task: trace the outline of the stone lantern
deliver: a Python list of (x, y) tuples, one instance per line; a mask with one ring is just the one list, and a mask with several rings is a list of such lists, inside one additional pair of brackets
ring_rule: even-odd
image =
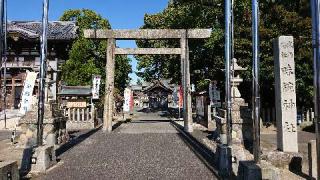
[(237, 98), (241, 98), (241, 94), (238, 88), (238, 87), (243, 81), (243, 80), (240, 76), (240, 72), (243, 71), (247, 70), (247, 68), (244, 68), (238, 65), (237, 63), (237, 59), (235, 58), (233, 58), (232, 61), (232, 67), (231, 67), (233, 75), (232, 74), (231, 84), (232, 86), (231, 91), (231, 95), (232, 99)]

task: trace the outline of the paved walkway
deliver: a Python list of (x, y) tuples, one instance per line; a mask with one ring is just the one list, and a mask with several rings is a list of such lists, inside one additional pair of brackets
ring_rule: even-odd
[(111, 134), (106, 134), (101, 131), (99, 131), (86, 138), (84, 135), (81, 142), (58, 157), (61, 159), (57, 166), (51, 170), (44, 176), (38, 179), (216, 179), (213, 174), (183, 141), (180, 135), (167, 119), (154, 113), (150, 113), (146, 116), (141, 115), (130, 123), (123, 124)]

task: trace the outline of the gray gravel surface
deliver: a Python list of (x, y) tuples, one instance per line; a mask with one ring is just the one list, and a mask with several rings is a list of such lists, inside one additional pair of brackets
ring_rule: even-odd
[[(0, 130), (0, 141), (6, 140), (10, 140), (11, 139), (12, 131), (6, 130)], [(19, 134), (20, 136), (20, 132), (16, 132), (18, 136)]]
[(59, 158), (61, 159), (57, 166), (50, 170), (45, 176), (39, 177), (39, 179), (202, 179), (216, 179), (213, 174), (195, 154), (189, 148), (183, 141), (177, 131), (171, 126), (170, 122), (146, 121), (133, 121), (132, 123), (124, 124), (120, 126), (117, 130), (110, 134), (106, 134), (101, 131), (97, 132), (85, 139), (80, 143), (64, 153)]
[(0, 131), (0, 141), (10, 139), (11, 137), (11, 132), (9, 131)]

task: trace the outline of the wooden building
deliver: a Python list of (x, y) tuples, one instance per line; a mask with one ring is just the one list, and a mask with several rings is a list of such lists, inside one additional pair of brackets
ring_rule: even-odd
[[(7, 61), (6, 65), (7, 69), (6, 78), (7, 102), (7, 109), (19, 108), (21, 94), (26, 76), (27, 71), (39, 72), (40, 68), (40, 39), (42, 30), (41, 29), (41, 22), (19, 21), (8, 22), (8, 38)], [(77, 27), (74, 22), (54, 21), (49, 23), (48, 34), (48, 39), (47, 80), (48, 86), (46, 89), (46, 100), (56, 100), (57, 89), (57, 85), (59, 81), (59, 67), (68, 59), (68, 52), (71, 47), (73, 41), (77, 36)], [(1, 74), (1, 89), (3, 88), (4, 82), (4, 78), (3, 71), (4, 63), (2, 63)], [(36, 97), (38, 89), (38, 83), (37, 82), (33, 93)], [(0, 108), (3, 107), (3, 98), (1, 94), (1, 104)]]
[(142, 108), (161, 109), (165, 110), (166, 109), (176, 107), (176, 103), (173, 102), (173, 93), (175, 88), (179, 89), (178, 88), (178, 86), (169, 82), (171, 81), (166, 79), (163, 79), (159, 80), (154, 80), (153, 82), (149, 83), (146, 82), (141, 85), (135, 85), (131, 86), (132, 92), (133, 90), (134, 102), (134, 107), (138, 108)]

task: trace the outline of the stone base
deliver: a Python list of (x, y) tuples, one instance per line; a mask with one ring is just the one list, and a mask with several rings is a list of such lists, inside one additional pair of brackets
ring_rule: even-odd
[(269, 180), (280, 180), (281, 178), (279, 169), (273, 166), (265, 161), (261, 161), (261, 164), (255, 164), (255, 162), (251, 161), (240, 161), (239, 166), (238, 174), (239, 174), (237, 179), (242, 180), (249, 180), (253, 179), (258, 180), (264, 179)]
[(0, 160), (0, 179), (3, 180), (19, 180), (19, 174), (18, 165), (16, 161), (11, 161), (1, 162)]
[(279, 168), (283, 169), (287, 169), (293, 172), (301, 172), (302, 170), (302, 163), (303, 155), (299, 153), (289, 153), (278, 151), (272, 151), (262, 155), (262, 159), (267, 161), (269, 162), (276, 167)]
[(241, 162), (248, 162), (253, 160), (254, 158), (252, 154), (247, 150), (245, 149), (243, 145), (239, 144), (233, 144), (232, 147), (232, 153), (233, 161), (232, 166), (234, 174), (238, 175), (239, 174), (238, 170)]
[(35, 149), (33, 154), (32, 157), (31, 173), (45, 173), (47, 169), (48, 169), (56, 164), (56, 158), (55, 153), (54, 146), (42, 146)]
[(253, 179), (260, 180), (262, 179), (262, 175), (261, 168), (252, 161), (240, 161), (239, 166), (238, 175), (239, 173), (238, 179), (241, 180), (249, 180)]
[(261, 169), (262, 177), (263, 179), (274, 180), (279, 180), (285, 178), (281, 176), (280, 171), (279, 169), (269, 163), (265, 161), (261, 161), (261, 164), (259, 165)]
[(215, 157), (214, 159), (215, 163), (218, 167), (219, 173), (220, 176), (225, 177), (230, 177), (232, 163), (231, 158), (231, 148), (225, 145), (223, 145), (219, 144), (217, 147), (216, 153), (214, 157)]
[(66, 125), (67, 131), (77, 130), (81, 130), (94, 129), (96, 126), (94, 122), (75, 122), (67, 121)]

